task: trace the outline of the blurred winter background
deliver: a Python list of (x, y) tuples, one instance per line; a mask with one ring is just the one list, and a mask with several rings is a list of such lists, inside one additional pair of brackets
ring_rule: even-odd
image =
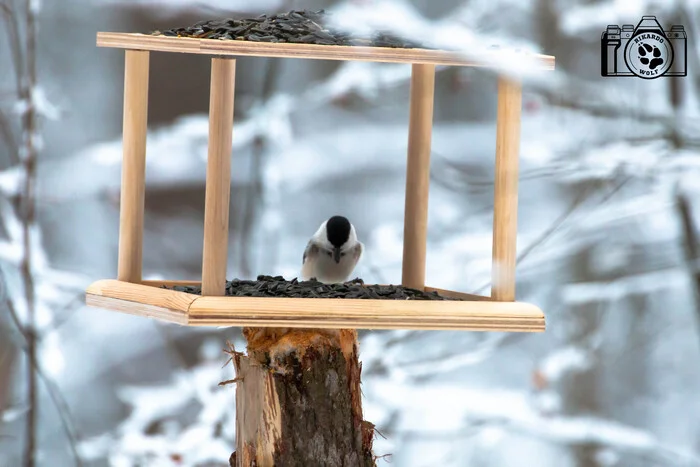
[[(266, 1), (101, 0), (0, 0), (0, 200), (2, 280), (0, 322), (0, 466), (23, 466), (27, 450), (36, 450), (38, 466), (225, 466), (234, 445), (234, 388), (216, 386), (233, 375), (222, 351), (228, 339), (240, 349), (245, 345), (237, 329), (190, 329), (82, 306), (82, 291), (92, 280), (116, 277), (123, 71), (123, 51), (95, 48), (96, 31), (148, 32), (214, 18), (319, 8), (440, 43), (511, 45), (556, 56), (557, 71), (525, 77), (520, 179), (518, 299), (538, 304), (547, 314), (548, 332), (537, 335), (441, 332), (362, 332), (364, 414), (381, 432), (374, 444), (380, 466), (591, 466), (700, 466), (700, 340), (695, 225), (700, 225), (700, 67), (700, 1), (629, 0), (444, 0)], [(410, 66), (372, 63), (240, 58), (236, 87), (229, 277), (249, 278), (261, 273), (296, 276), (305, 242), (322, 220), (337, 212), (350, 216), (368, 250), (356, 273), (368, 282), (399, 283)], [(431, 179), (427, 281), (430, 286), (489, 293), (496, 98), (494, 74), (483, 69), (438, 67)], [(151, 58), (144, 271), (146, 278), (200, 278), (208, 101), (209, 65), (206, 57), (156, 53)], [(600, 78), (600, 34), (608, 24), (637, 23), (643, 14), (656, 14), (662, 25), (683, 24), (688, 34), (688, 77), (652, 80)]]

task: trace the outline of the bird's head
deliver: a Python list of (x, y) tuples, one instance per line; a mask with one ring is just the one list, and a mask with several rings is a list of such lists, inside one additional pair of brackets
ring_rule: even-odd
[(341, 259), (357, 242), (357, 235), (354, 227), (346, 217), (336, 215), (326, 220), (319, 230), (320, 238), (328, 253), (337, 264)]

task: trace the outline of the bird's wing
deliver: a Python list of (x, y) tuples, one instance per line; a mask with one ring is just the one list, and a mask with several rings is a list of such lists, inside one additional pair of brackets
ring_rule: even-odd
[(353, 257), (355, 261), (355, 262), (359, 261), (364, 249), (364, 245), (360, 242), (357, 242), (357, 243), (353, 249)]
[(315, 256), (318, 254), (319, 250), (318, 246), (312, 241), (314, 240), (310, 240), (307, 244), (303, 254), (302, 265), (306, 262), (307, 257)]

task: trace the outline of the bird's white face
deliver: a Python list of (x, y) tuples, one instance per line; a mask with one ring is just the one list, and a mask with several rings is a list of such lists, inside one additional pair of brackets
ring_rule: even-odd
[[(324, 221), (314, 235), (312, 239), (319, 247), (331, 253), (331, 257), (335, 248), (328, 239), (326, 232), (327, 221)], [(358, 241), (355, 228), (351, 225), (347, 241), (340, 247), (341, 256), (345, 256), (345, 254), (353, 249), (357, 245)]]

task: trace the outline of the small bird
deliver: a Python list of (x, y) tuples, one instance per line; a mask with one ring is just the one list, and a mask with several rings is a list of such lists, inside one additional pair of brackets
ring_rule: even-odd
[(364, 245), (358, 241), (355, 228), (346, 217), (336, 215), (323, 222), (308, 243), (303, 254), (301, 277), (303, 281), (314, 278), (323, 283), (341, 283), (348, 280), (363, 253)]

